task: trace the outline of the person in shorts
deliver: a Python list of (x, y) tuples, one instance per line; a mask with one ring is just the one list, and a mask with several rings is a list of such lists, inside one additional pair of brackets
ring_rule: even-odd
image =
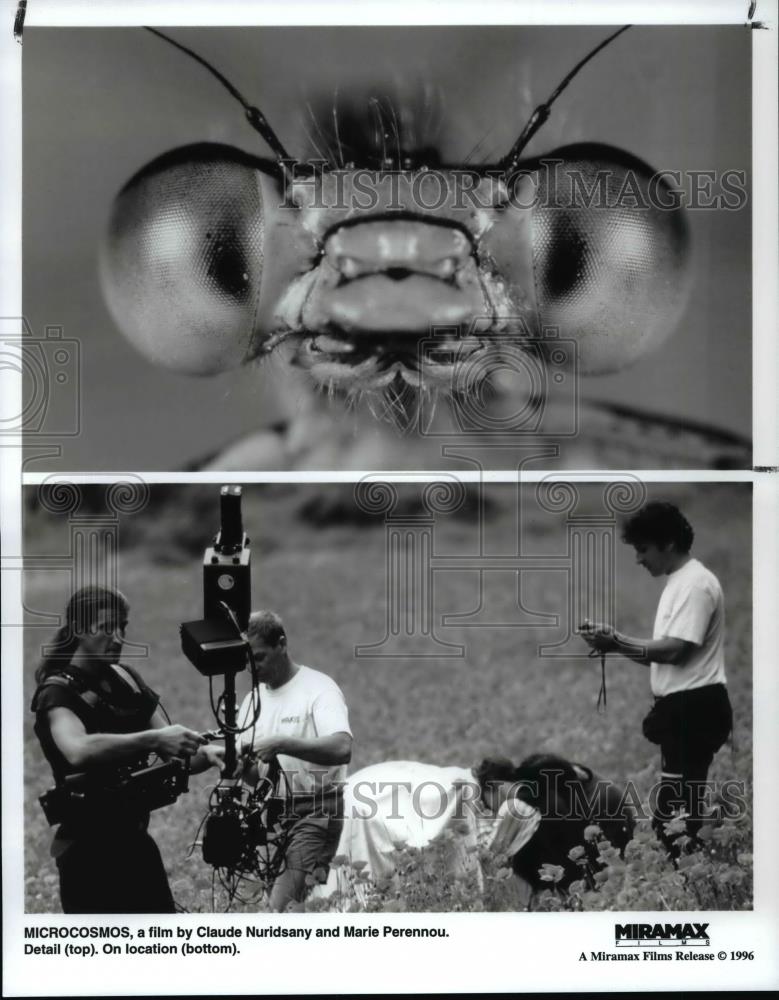
[[(244, 699), (238, 716), (240, 728), (247, 727), (240, 744), (244, 780), (253, 783), (267, 775), (267, 765), (279, 763), (278, 795), (284, 797), (283, 826), (283, 862), (270, 890), (269, 905), (279, 913), (303, 902), (314, 883), (327, 879), (328, 867), (336, 851), (343, 824), (343, 787), (352, 750), (352, 739), (346, 702), (337, 684), (324, 673), (291, 660), (285, 628), (279, 616), (271, 611), (256, 611), (250, 616), (247, 634), (252, 651), (257, 688)], [(261, 707), (257, 720), (251, 724), (256, 703)]]
[(652, 638), (628, 636), (609, 624), (584, 622), (579, 629), (589, 647), (603, 653), (615, 652), (650, 668), (650, 684), (655, 703), (643, 723), (644, 735), (661, 749), (661, 779), (653, 802), (653, 825), (672, 854), (679, 853), (664, 827), (681, 809), (686, 815), (687, 834), (694, 839), (701, 827), (708, 772), (715, 753), (726, 741), (733, 727), (732, 709), (727, 690), (724, 649), (725, 629), (725, 609), (722, 589), (716, 576), (691, 554), (694, 531), (678, 508), (667, 502), (651, 502), (626, 521), (622, 540), (635, 548), (637, 562), (654, 577), (667, 577), (658, 605)]

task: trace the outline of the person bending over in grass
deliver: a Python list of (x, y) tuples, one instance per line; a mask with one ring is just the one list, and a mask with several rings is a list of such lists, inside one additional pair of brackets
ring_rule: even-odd
[(314, 892), (317, 899), (348, 890), (341, 870), (353, 868), (375, 883), (394, 875), (399, 851), (439, 844), (446, 852), (446, 863), (452, 879), (473, 876), (481, 888), (481, 870), (477, 847), (510, 857), (512, 868), (525, 887), (522, 895), (527, 899), (531, 892), (546, 886), (539, 871), (545, 865), (561, 866), (563, 873), (558, 884), (564, 889), (576, 878), (582, 878), (582, 868), (567, 856), (572, 847), (584, 844), (587, 824), (598, 824), (608, 839), (621, 848), (629, 841), (634, 823), (618, 788), (598, 778), (590, 769), (550, 754), (528, 756), (517, 768), (505, 757), (489, 757), (473, 768), (444, 767), (413, 761), (390, 761), (366, 767), (349, 777), (344, 792), (344, 826), (336, 856), (342, 864), (331, 871), (326, 885)]
[[(182, 725), (170, 725), (157, 695), (135, 669), (118, 663), (128, 622), (129, 607), (126, 598), (117, 590), (90, 585), (75, 592), (67, 604), (64, 622), (36, 672), (37, 687), (31, 704), (36, 718), (34, 729), (58, 786), (64, 789), (66, 777), (82, 773), (94, 787), (105, 787), (120, 767), (129, 765), (135, 770), (147, 766), (150, 753), (164, 759), (185, 758), (192, 773), (221, 765), (222, 748), (202, 745), (202, 736)], [(136, 804), (112, 798), (110, 807), (94, 798), (90, 806), (88, 791), (82, 803), (75, 802), (57, 830), (51, 849), (59, 871), (61, 903), (64, 913), (154, 913), (176, 911), (158, 847), (147, 831), (149, 812)]]
[(661, 749), (661, 777), (653, 809), (653, 824), (659, 837), (673, 856), (679, 853), (665, 832), (665, 825), (680, 808), (687, 814), (687, 834), (694, 839), (701, 826), (707, 772), (717, 750), (725, 743), (732, 728), (732, 711), (726, 685), (724, 649), (725, 615), (722, 589), (715, 575), (690, 554), (695, 533), (684, 515), (672, 503), (651, 502), (625, 523), (622, 540), (635, 548), (637, 562), (654, 577), (668, 577), (658, 605), (652, 638), (633, 637), (617, 631), (611, 624), (585, 622), (579, 630), (590, 647), (602, 653), (615, 652), (650, 668), (650, 684), (655, 703), (643, 723), (644, 736)]
[[(550, 885), (540, 871), (546, 864), (563, 870), (557, 876), (556, 887), (566, 890), (574, 880), (583, 880), (594, 890), (593, 873), (601, 867), (596, 840), (587, 838), (587, 827), (597, 827), (606, 839), (621, 852), (632, 838), (635, 822), (633, 811), (628, 802), (625, 788), (598, 775), (586, 766), (550, 753), (539, 753), (525, 758), (514, 771), (512, 777), (514, 793), (521, 801), (537, 810), (541, 818), (535, 836), (511, 858), (513, 872), (536, 891)], [(584, 847), (584, 853), (579, 852), (579, 864), (570, 852)]]

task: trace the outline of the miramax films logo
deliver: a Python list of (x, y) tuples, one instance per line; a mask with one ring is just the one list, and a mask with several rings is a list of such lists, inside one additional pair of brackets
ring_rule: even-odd
[(708, 923), (630, 923), (626, 924), (615, 924), (615, 945), (619, 947), (636, 947), (640, 948), (666, 946), (677, 947), (693, 947), (710, 946), (708, 931)]

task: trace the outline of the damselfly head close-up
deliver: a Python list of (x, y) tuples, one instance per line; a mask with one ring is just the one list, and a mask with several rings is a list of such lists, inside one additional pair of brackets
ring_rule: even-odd
[(116, 323), (152, 361), (188, 372), (211, 374), (264, 354), (289, 336), (298, 340), (296, 359), (320, 383), (337, 389), (446, 386), (465, 359), (486, 371), (505, 340), (518, 344), (549, 331), (575, 342), (581, 372), (615, 372), (639, 359), (674, 330), (686, 288), (687, 234), (678, 196), (650, 166), (620, 150), (594, 144), (563, 147), (532, 163), (522, 160), (523, 148), (551, 111), (553, 95), (537, 109), (497, 164), (445, 166), (415, 119), (432, 109), (367, 95), (362, 119), (353, 104), (343, 113), (336, 103), (326, 126), (314, 116), (314, 144), (326, 158), (301, 164), (285, 149), (260, 109), (237, 97), (274, 158), (272, 166), (229, 147), (202, 145), (177, 150), (146, 167), (125, 186), (114, 209), (103, 269), (105, 291)]
[[(656, 383), (690, 350), (690, 313), (711, 276), (701, 279), (693, 197), (687, 176), (668, 152), (685, 112), (669, 108), (667, 128), (647, 104), (652, 144), (621, 109), (620, 85), (651, 82), (664, 92), (657, 28), (604, 29), (255, 29), (257, 65), (247, 67), (247, 44), (231, 51), (229, 31), (136, 29), (132, 44), (179, 79), (195, 82), (211, 96), (200, 134), (130, 169), (114, 197), (99, 242), (99, 282), (114, 326), (155, 370), (213, 378), (249, 368), (262, 388), (260, 426), (310, 413), (332, 425), (332, 439), (376, 434), (390, 447), (387, 464), (431, 465), (420, 439), (448, 430), (457, 435), (498, 431), (558, 439), (556, 462), (565, 466), (587, 463), (589, 423), (602, 438), (619, 415), (601, 406), (639, 405), (630, 427), (637, 428), (647, 412), (708, 425), (713, 394), (708, 383), (679, 406), (634, 389)], [(277, 436), (242, 456), (249, 466), (339, 466), (338, 448), (293, 453)], [(712, 211), (734, 209), (747, 181), (716, 177)], [(704, 464), (731, 464), (742, 443), (718, 438)], [(188, 98), (186, 86), (158, 92), (175, 122)], [(714, 353), (734, 356), (735, 346), (722, 347), (720, 330), (692, 334), (699, 356), (705, 335), (715, 340)], [(273, 40), (295, 62), (284, 80)], [(600, 446), (597, 464), (623, 464)], [(681, 445), (685, 460), (698, 449), (698, 438)], [(667, 34), (669, 57), (679, 52), (678, 40)], [(686, 71), (675, 67), (670, 85), (677, 86)]]

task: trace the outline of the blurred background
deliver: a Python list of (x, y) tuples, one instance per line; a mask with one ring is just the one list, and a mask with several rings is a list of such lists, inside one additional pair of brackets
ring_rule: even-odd
[[(467, 492), (456, 510), (433, 515), (435, 559), (431, 604), (435, 650), (418, 636), (375, 651), (396, 653), (382, 658), (356, 655), (356, 646), (381, 643), (387, 633), (387, 522), (378, 507), (355, 502), (352, 486), (332, 485), (251, 486), (244, 489), (244, 526), (252, 540), (253, 606), (273, 608), (284, 617), (292, 658), (330, 674), (346, 694), (355, 741), (351, 771), (384, 760), (418, 760), (434, 764), (468, 766), (487, 755), (507, 755), (516, 762), (535, 751), (557, 752), (617, 781), (633, 780), (643, 795), (657, 775), (659, 753), (642, 736), (641, 721), (651, 704), (647, 669), (617, 657), (608, 659), (608, 708), (602, 715), (596, 710), (601, 668), (576, 636), (567, 637), (569, 586), (592, 609), (599, 594), (598, 575), (573, 576), (567, 557), (569, 522), (563, 491), (539, 495), (534, 486), (495, 485)], [(142, 656), (129, 644), (123, 655), (161, 695), (171, 718), (199, 730), (213, 727), (207, 682), (180, 652), (178, 623), (202, 616), (202, 556), (219, 524), (218, 486), (152, 486), (148, 505), (134, 513), (118, 515), (118, 584), (131, 603), (127, 642), (148, 647)], [(751, 484), (656, 484), (647, 485), (647, 498), (676, 502), (695, 528), (694, 554), (721, 579), (727, 607), (726, 663), (735, 717), (736, 746), (719, 751), (710, 775), (712, 780), (739, 779), (752, 789), (752, 519)], [(25, 782), (26, 906), (33, 912), (58, 910), (56, 871), (47, 851), (52, 834), (36, 801), (52, 780), (32, 729), (33, 674), (43, 645), (50, 641), (71, 590), (71, 515), (42, 506), (38, 487), (25, 488)], [(210, 873), (197, 850), (187, 858), (217, 772), (193, 777), (189, 794), (153, 816), (152, 830), (160, 844), (177, 899), (190, 910), (210, 910)], [(630, 634), (650, 635), (663, 582), (636, 565), (632, 547), (617, 543), (614, 554), (615, 621)], [(517, 552), (542, 558), (535, 570), (485, 569), (462, 564), (464, 557)], [(82, 526), (110, 515), (103, 488), (83, 486), (77, 515)], [(574, 517), (604, 515), (604, 484), (577, 484)], [(398, 485), (394, 515), (408, 527), (423, 510), (420, 486)], [(421, 592), (404, 585), (400, 591), (420, 611)], [(541, 645), (561, 642), (556, 658), (539, 655)], [(247, 674), (238, 676), (239, 694), (246, 690)], [(469, 615), (469, 625), (450, 619)], [(64, 556), (60, 572), (52, 564)]]
[[(97, 277), (97, 255), (112, 201), (126, 180), (154, 157), (174, 147), (200, 141), (223, 142), (264, 156), (266, 151), (235, 103), (204, 69), (141, 29), (30, 29), (25, 32), (23, 142), (24, 170), (23, 241), (24, 313), (37, 337), (51, 324), (81, 343), (81, 433), (63, 440), (63, 454), (32, 469), (177, 469), (213, 453), (238, 436), (271, 424), (281, 413), (273, 364), (200, 380), (165, 372), (144, 361), (115, 330), (103, 303)], [(436, 139), (445, 162), (493, 163), (511, 146), (535, 105), (545, 99), (576, 62), (609, 33), (606, 27), (468, 27), (437, 28), (302, 28), (170, 29), (177, 39), (203, 54), (263, 111), (292, 154), (310, 156), (312, 126), (307, 104), (402, 80), (435, 86), (443, 96), (444, 116)], [(746, 27), (634, 27), (588, 65), (555, 105), (552, 117), (526, 150), (529, 157), (575, 141), (599, 141), (625, 149), (660, 170), (749, 171), (751, 153), (750, 40)], [(723, 431), (751, 437), (751, 210), (688, 212), (694, 246), (692, 294), (676, 335), (661, 350), (624, 373), (583, 380), (584, 400), (629, 405), (662, 417), (702, 423)], [(707, 464), (692, 448), (690, 467)]]

